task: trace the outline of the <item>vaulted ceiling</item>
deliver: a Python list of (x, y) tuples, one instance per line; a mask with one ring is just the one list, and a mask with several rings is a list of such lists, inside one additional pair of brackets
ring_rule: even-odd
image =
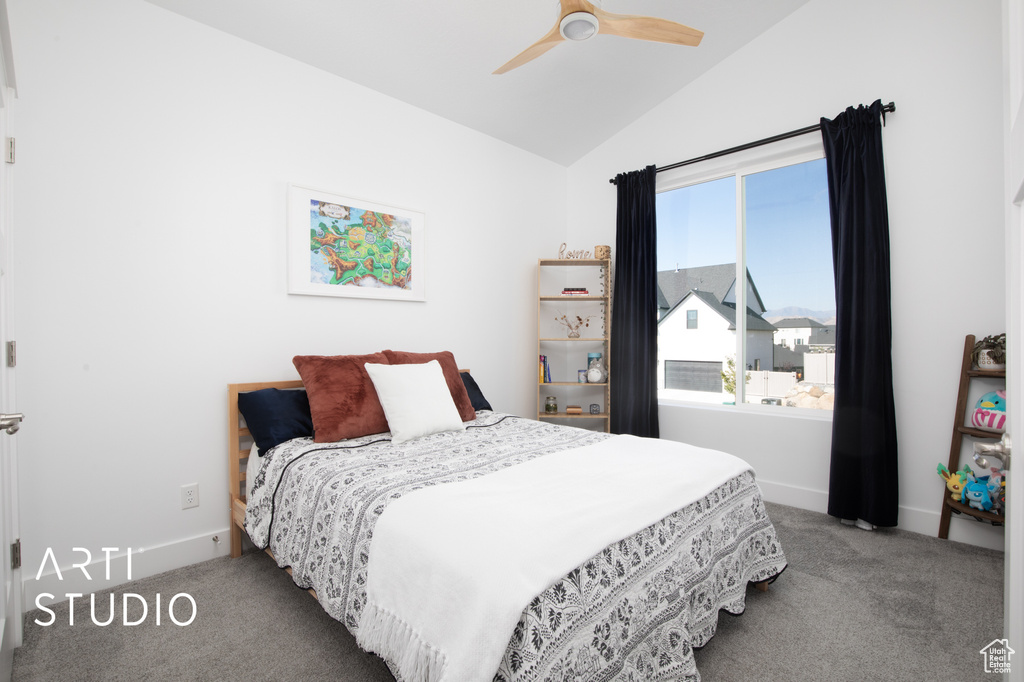
[[(585, 42), (560, 44), (539, 58), (505, 74), (493, 76), (492, 72), (546, 33), (557, 21), (559, 8), (557, 0), (517, 0), (511, 3), (482, 0), (216, 0), (147, 0), (153, 4), (362, 85), (566, 166), (571, 164), (809, 0), (605, 0), (598, 5), (608, 12), (647, 15), (669, 19), (705, 31), (702, 43), (694, 48), (601, 35)], [(714, 102), (694, 101), (692, 105), (714, 107)]]

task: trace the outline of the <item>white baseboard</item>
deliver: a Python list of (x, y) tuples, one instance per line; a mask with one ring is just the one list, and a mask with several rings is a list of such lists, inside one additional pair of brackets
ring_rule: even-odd
[(230, 554), (229, 528), (223, 528), (201, 535), (157, 546), (131, 549), (129, 578), (129, 559), (126, 547), (117, 553), (111, 553), (108, 579), (106, 557), (102, 554), (91, 561), (85, 568), (89, 575), (89, 580), (81, 568), (71, 566), (84, 555), (72, 552), (70, 548), (54, 549), (53, 553), (60, 571), (54, 569), (52, 561), (45, 558), (42, 575), (39, 566), (24, 566), (22, 585), (25, 611), (68, 600), (67, 594), (87, 595), (135, 580)]
[(780, 483), (758, 479), (758, 484), (766, 501), (822, 513), (827, 513), (827, 501), (828, 497), (826, 492)]
[[(776, 482), (757, 480), (766, 501), (822, 513), (827, 513), (828, 492), (809, 489)], [(950, 526), (949, 540), (995, 550), (1004, 550), (1003, 529), (994, 527), (986, 523), (979, 523), (972, 518), (953, 516)], [(936, 538), (940, 520), (940, 512), (924, 510), (904, 506), (900, 506), (898, 528)]]

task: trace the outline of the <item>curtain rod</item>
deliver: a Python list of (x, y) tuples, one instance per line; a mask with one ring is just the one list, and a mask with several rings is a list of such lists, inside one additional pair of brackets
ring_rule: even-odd
[[(820, 123), (752, 142), (687, 160), (656, 168), (656, 172), (665, 171), (739, 152), (821, 130)], [(883, 114), (895, 112), (896, 108), (894, 102), (890, 102), (882, 107)], [(617, 184), (614, 177), (608, 181), (612, 184)]]

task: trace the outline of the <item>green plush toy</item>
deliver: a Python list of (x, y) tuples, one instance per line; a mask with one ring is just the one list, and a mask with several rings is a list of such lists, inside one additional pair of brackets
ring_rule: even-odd
[(947, 467), (940, 462), (937, 467), (937, 473), (946, 480), (946, 487), (951, 493), (951, 498), (959, 502), (961, 500), (964, 489), (969, 480), (968, 474), (966, 469), (951, 474)]

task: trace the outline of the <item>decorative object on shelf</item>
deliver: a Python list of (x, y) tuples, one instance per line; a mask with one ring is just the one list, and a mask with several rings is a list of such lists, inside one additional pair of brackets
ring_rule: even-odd
[(604, 383), (607, 377), (603, 362), (601, 353), (588, 353), (588, 363), (587, 378), (589, 383)]
[(567, 405), (566, 410), (566, 414), (575, 414), (577, 415), (582, 414), (582, 407), (579, 405)]
[(977, 342), (972, 351), (972, 361), (978, 369), (988, 371), (1005, 370), (1006, 346), (1006, 333), (996, 335), (988, 336)]
[(545, 400), (545, 413), (549, 414), (553, 414), (558, 412), (557, 398), (554, 396), (547, 396)]
[(590, 251), (582, 250), (567, 250), (567, 244), (563, 242), (559, 247), (558, 258), (563, 260), (578, 259), (589, 259), (592, 257)]
[(590, 412), (593, 416), (594, 415), (600, 414), (600, 405), (595, 403), (594, 404), (590, 404)]
[(938, 463), (937, 471), (946, 481), (946, 488), (950, 491), (952, 499), (960, 501), (964, 487), (966, 485), (968, 478), (966, 471), (960, 471), (951, 473), (943, 463)]
[(977, 401), (972, 418), (972, 424), (979, 429), (1000, 433), (1005, 430), (1006, 420), (1006, 390), (997, 390), (985, 394)]
[(333, 194), (292, 184), (288, 197), (288, 293), (295, 294), (420, 301), (424, 301), (424, 213), (416, 211)]
[(607, 245), (596, 245), (594, 251), (594, 257), (597, 259), (606, 260), (610, 259), (611, 255), (611, 247)]
[(578, 383), (588, 383), (587, 374), (587, 370), (581, 368), (578, 372)]
[(991, 443), (975, 442), (973, 448), (974, 452), (970, 466), (975, 479), (985, 483), (992, 505), (992, 512), (1002, 514), (1005, 507), (1005, 479), (1007, 459), (1006, 444), (1006, 434), (999, 443)]
[(594, 315), (589, 315), (585, 317), (578, 315), (570, 317), (564, 314), (554, 319), (566, 327), (568, 338), (580, 338), (582, 328), (588, 328), (590, 320), (598, 316)]
[(986, 484), (979, 481), (969, 481), (964, 488), (961, 499), (962, 503), (974, 508), (984, 511), (992, 511), (992, 502)]

